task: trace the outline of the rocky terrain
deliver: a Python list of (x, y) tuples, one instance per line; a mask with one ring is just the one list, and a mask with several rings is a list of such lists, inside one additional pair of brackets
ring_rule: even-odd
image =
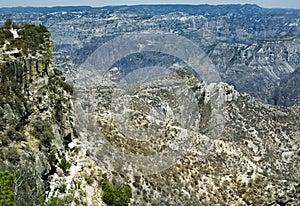
[[(81, 187), (76, 184), (73, 172), (79, 167), (72, 164), (90, 164), (88, 159), (84, 158), (83, 162), (77, 162), (80, 153), (78, 147), (72, 141), (77, 138), (74, 126), (73, 106), (71, 99), (73, 91), (73, 86), (66, 83), (61, 71), (52, 66), (52, 43), (49, 32), (45, 27), (28, 24), (20, 25), (7, 21), (5, 25), (0, 28), (1, 41), (0, 58), (0, 79), (1, 83), (0, 102), (0, 170), (9, 171), (13, 178), (12, 193), (13, 200), (16, 205), (64, 205), (73, 202), (92, 201), (87, 190), (83, 192)], [(1, 205), (11, 205), (14, 203), (8, 201), (1, 190), (0, 199)], [(71, 190), (70, 187), (74, 187), (72, 195), (65, 193), (66, 189)], [(87, 169), (79, 178), (85, 178), (84, 174), (91, 171)], [(101, 206), (101, 194), (95, 201), (99, 200)]]
[(211, 48), (208, 54), (218, 69), (223, 80), (229, 84), (234, 85), (237, 90), (241, 92), (245, 92), (266, 102), (271, 104), (288, 106), (291, 105), (299, 104), (299, 91), (298, 93), (299, 83), (295, 79), (299, 78), (297, 71), (299, 67), (300, 54), (299, 47), (300, 40), (299, 37), (284, 37), (286, 38), (270, 39), (259, 41), (249, 45), (241, 44), (231, 44), (221, 43)]
[[(88, 7), (30, 8), (1, 9), (0, 19), (4, 20), (10, 18), (17, 22), (28, 22), (45, 25), (51, 31), (54, 44), (54, 63), (60, 68), (68, 72), (84, 62), (100, 45), (116, 36), (129, 32), (156, 30), (169, 32), (183, 36), (191, 40), (202, 49), (211, 55), (212, 61), (218, 65), (223, 81), (234, 85), (239, 92), (245, 92), (268, 103), (282, 105), (293, 105), (299, 103), (299, 97), (295, 91), (289, 97), (282, 101), (279, 96), (286, 96), (282, 93), (286, 83), (285, 77), (292, 74), (299, 65), (299, 18), (300, 14), (299, 10), (275, 9), (265, 9), (253, 4), (240, 5), (214, 6), (206, 5), (192, 6), (188, 5), (142, 6), (127, 6), (96, 8)], [(293, 90), (297, 90), (297, 84), (288, 84), (293, 86)], [(256, 75), (251, 75), (254, 70)], [(261, 77), (266, 77), (262, 82)], [(218, 61), (223, 58), (221, 62)]]
[[(52, 34), (43, 26), (15, 24), (7, 20), (0, 29), (0, 163), (0, 170), (10, 173), (0, 173), (0, 185), (3, 174), (14, 179), (9, 195), (0, 194), (0, 202), (12, 197), (15, 205), (223, 205), (300, 205), (300, 160), (300, 116), (299, 97), (299, 10), (265, 10), (254, 5), (218, 6), (198, 6), (158, 7), (152, 6), (92, 8), (86, 7), (6, 9), (2, 9), (1, 19), (11, 18), (18, 22), (29, 22), (46, 24)], [(224, 82), (208, 83), (197, 76), (178, 59), (167, 55), (161, 55), (154, 61), (156, 53), (146, 52), (139, 55), (131, 55), (116, 62), (103, 74), (90, 58), (90, 68), (79, 67), (99, 46), (115, 37), (130, 31), (143, 31), (151, 29), (172, 32), (186, 37), (205, 50)], [(272, 105), (264, 102), (282, 105), (295, 105), (289, 107)], [(156, 73), (163, 67), (167, 72)], [(54, 49), (54, 64), (52, 58), (52, 45)], [(71, 84), (65, 83), (65, 76)], [(64, 73), (54, 67), (58, 66)]]
[[(79, 120), (83, 114), (88, 115), (88, 119), (81, 122), (84, 126), (83, 136), (89, 137), (85, 144), (90, 148), (89, 154), (112, 172), (111, 177), (116, 183), (125, 181), (131, 186), (132, 192), (131, 205), (270, 205), (299, 205), (299, 128), (299, 106), (287, 108), (268, 105), (261, 102), (248, 95), (238, 93), (233, 87), (224, 83), (205, 85), (187, 72), (178, 71), (177, 75), (169, 75), (140, 85), (136, 88), (129, 87), (130, 91), (125, 90), (125, 96), (116, 96), (112, 82), (103, 81), (101, 84), (90, 81), (83, 86), (82, 82), (78, 82), (82, 89), (79, 95), (80, 103), (76, 110), (82, 110), (88, 101), (96, 109), (90, 110), (91, 106), (85, 108), (85, 112), (79, 114)], [(182, 112), (176, 105), (185, 105), (177, 95), (176, 85), (180, 85), (182, 80), (187, 87), (180, 86), (181, 94), (184, 94), (186, 102), (192, 90), (197, 101), (195, 109), (190, 101), (184, 111), (188, 113), (198, 111), (195, 118), (199, 123), (188, 124), (188, 133), (183, 133), (187, 127), (186, 122), (176, 121), (184, 119)], [(219, 121), (214, 115), (216, 108), (222, 117), (222, 127), (217, 128), (211, 121)], [(162, 121), (164, 125), (155, 130), (155, 137), (152, 129)], [(115, 108), (114, 101), (121, 106)], [(91, 91), (98, 84), (97, 90)], [(115, 75), (115, 68), (111, 72)], [(220, 107), (219, 102), (224, 102)]]

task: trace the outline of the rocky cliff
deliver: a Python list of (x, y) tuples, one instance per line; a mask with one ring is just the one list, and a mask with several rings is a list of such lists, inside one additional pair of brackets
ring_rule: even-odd
[(270, 39), (262, 41), (258, 41), (250, 45), (238, 44), (229, 44), (223, 43), (215, 45), (209, 50), (208, 54), (218, 69), (221, 75), (223, 80), (229, 84), (234, 85), (239, 92), (245, 92), (251, 95), (271, 104), (290, 106), (295, 104), (299, 104), (298, 88), (299, 84), (294, 80), (300, 77), (297, 72), (300, 62), (299, 37), (286, 37), (284, 38)]
[[(238, 93), (233, 87), (223, 83), (206, 85), (187, 72), (178, 71), (177, 76), (170, 75), (145, 83), (141, 83), (135, 86), (117, 88), (122, 90), (124, 95), (119, 96), (112, 83), (104, 81), (77, 82), (81, 87), (77, 104), (77, 111), (86, 111), (79, 114), (80, 126), (84, 125), (85, 130), (81, 129), (82, 140), (90, 156), (99, 161), (101, 165), (108, 169), (109, 178), (117, 185), (122, 182), (130, 185), (132, 192), (131, 205), (268, 205), (299, 205), (299, 143), (300, 119), (298, 106), (288, 108), (269, 105), (263, 103), (248, 95)], [(196, 108), (192, 107), (193, 103), (187, 99), (192, 91), (196, 98)], [(189, 114), (194, 110), (199, 112), (185, 119), (185, 113)], [(189, 119), (198, 120), (190, 124), (186, 124)], [(188, 87), (178, 87), (183, 81)], [(116, 74), (116, 68), (112, 68), (111, 74)], [(114, 75), (107, 75), (115, 82)], [(87, 119), (82, 120), (83, 114), (87, 115)], [(188, 127), (188, 133), (184, 133)], [(92, 88), (97, 88), (92, 92)]]
[[(130, 62), (152, 63), (152, 52), (142, 56), (130, 56), (116, 63), (105, 75), (100, 77), (88, 70), (82, 70), (74, 74), (75, 89), (65, 82), (61, 72), (53, 67), (50, 34), (44, 26), (18, 25), (8, 22), (1, 28), (0, 37), (1, 48), (0, 133), (0, 152), (1, 170), (8, 170), (14, 177), (13, 189), (14, 201), (18, 205), (129, 205), (176, 205), (299, 205), (299, 183), (300, 106), (284, 107), (268, 105), (246, 94), (241, 94), (226, 83), (206, 84), (180, 66), (177, 61), (162, 55), (157, 60), (167, 62), (158, 66), (170, 67), (171, 72), (150, 82), (152, 76), (147, 76), (146, 81), (126, 87), (118, 86), (124, 75), (132, 73), (134, 78), (143, 76), (134, 73), (135, 65), (127, 73), (120, 71), (118, 67), (130, 66)], [(298, 103), (294, 86), (298, 84), (299, 63), (297, 11), (280, 10), (270, 14), (263, 9), (247, 5), (229, 9), (223, 6), (199, 14), (200, 10), (195, 13), (173, 13), (163, 12), (143, 14), (112, 9), (56, 10), (38, 12), (24, 11), (17, 15), (20, 20), (31, 19), (47, 23), (54, 32), (56, 61), (62, 68), (82, 62), (98, 46), (124, 32), (154, 28), (189, 36), (206, 49), (222, 78), (236, 86), (240, 91), (247, 92), (268, 102), (287, 105), (291, 102)], [(11, 15), (10, 11), (4, 11), (1, 15)], [(248, 13), (253, 10), (257, 13), (253, 16)], [(95, 30), (90, 31), (88, 21)], [(271, 35), (280, 36), (277, 40)], [(254, 87), (249, 88), (247, 82)]]
[(73, 90), (72, 86), (65, 83), (60, 71), (52, 67), (52, 42), (50, 38), (50, 34), (45, 27), (27, 24), (21, 25), (12, 24), (12, 22), (8, 21), (5, 25), (0, 28), (1, 41), (0, 58), (0, 80), (1, 84), (0, 101), (0, 154), (1, 169), (10, 171), (14, 177), (14, 182), (13, 191), (15, 196), (14, 200), (17, 205), (39, 205), (43, 204), (49, 190), (49, 182), (53, 174), (60, 166), (65, 157), (68, 142), (74, 137), (71, 96)]
[(299, 10), (277, 9), (267, 9), (254, 5), (221, 5), (217, 6), (205, 5), (158, 5), (126, 6), (95, 8), (86, 7), (38, 8), (16, 9), (3, 9), (2, 18), (12, 18), (16, 21), (21, 22), (26, 21), (46, 25), (52, 33), (54, 44), (54, 63), (67, 74), (84, 62), (99, 46), (115, 37), (128, 32), (151, 31), (156, 30), (168, 32), (180, 35), (189, 39), (206, 52), (210, 54), (211, 59), (218, 67), (224, 82), (234, 85), (239, 92), (245, 92), (268, 103), (287, 106), (299, 103), (299, 97), (297, 93), (297, 84), (289, 83), (289, 92), (284, 89), (289, 75), (293, 76), (298, 74), (292, 72), (299, 67)]

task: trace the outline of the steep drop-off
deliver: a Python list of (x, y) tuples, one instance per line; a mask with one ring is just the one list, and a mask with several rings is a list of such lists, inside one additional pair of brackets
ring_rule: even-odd
[[(82, 108), (86, 108), (86, 115), (92, 116), (97, 120), (100, 131), (99, 135), (93, 135), (89, 133), (98, 131), (92, 126), (95, 122), (89, 122), (90, 127), (86, 124), (86, 130), (81, 132), (82, 137), (88, 137), (88, 141), (83, 139), (90, 155), (108, 169), (109, 177), (115, 182), (125, 182), (131, 186), (132, 192), (131, 205), (138, 205), (299, 205), (299, 174), (300, 119), (298, 106), (288, 108), (268, 105), (248, 95), (238, 93), (233, 87), (223, 83), (207, 85), (197, 79), (187, 72), (178, 71), (179, 75), (163, 77), (154, 81), (129, 87), (130, 91), (116, 100), (114, 88), (114, 75), (110, 76), (112, 82), (89, 81), (84, 84), (80, 82), (82, 92), (77, 102)], [(176, 94), (188, 94), (190, 90), (194, 92), (198, 106), (197, 122), (191, 126), (187, 136), (182, 132), (186, 129), (185, 122), (181, 122), (184, 112), (189, 113), (190, 106), (186, 110), (182, 110), (183, 105), (192, 103), (188, 100), (177, 98)], [(108, 148), (106, 141), (115, 148), (125, 153), (125, 158), (120, 158), (120, 154)], [(151, 132), (155, 125), (160, 125), (158, 135), (153, 137)], [(167, 158), (168, 154), (173, 154), (176, 158), (174, 163)], [(187, 87), (177, 88), (179, 81), (187, 83)], [(216, 130), (214, 123), (219, 123), (223, 126)], [(112, 68), (111, 74), (117, 74), (116, 68)], [(164, 170), (159, 169), (164, 168), (166, 163), (169, 167)], [(145, 160), (154, 155), (154, 159)], [(91, 93), (92, 88), (98, 89)], [(137, 161), (129, 158), (133, 156)]]
[[(74, 78), (75, 88), (65, 82), (61, 72), (52, 66), (50, 33), (43, 26), (25, 25), (14, 25), (8, 22), (1, 30), (0, 115), (0, 160), (1, 170), (7, 170), (13, 175), (14, 181), (12, 191), (17, 205), (107, 205), (138, 205), (299, 205), (299, 179), (300, 115), (299, 106), (287, 107), (271, 106), (245, 94), (240, 94), (231, 86), (224, 83), (208, 84), (200, 81), (191, 74), (178, 69), (175, 75), (167, 75), (152, 82), (135, 85), (120, 99), (116, 99), (116, 80), (124, 77), (113, 78), (119, 71), (117, 67), (111, 68), (105, 81), (98, 81), (97, 77), (86, 70), (76, 73), (78, 79)], [(221, 60), (223, 50), (218, 53), (218, 44), (209, 54), (221, 59), (215, 63), (225, 64), (218, 69), (226, 68), (229, 75), (234, 68), (223, 66), (229, 64), (236, 65), (243, 64), (256, 65), (264, 69), (270, 62), (258, 56), (260, 50), (263, 55), (273, 56), (267, 48), (278, 48), (278, 53), (274, 54), (275, 60), (298, 64), (297, 53), (292, 53), (291, 44), (288, 39), (284, 44), (287, 48), (266, 42), (248, 47), (244, 45), (237, 45), (226, 54), (231, 61)], [(107, 162), (117, 153), (106, 153), (105, 140), (117, 150), (134, 157), (138, 157), (158, 154), (167, 149), (181, 152), (178, 158), (164, 170), (137, 175), (130, 170), (121, 171), (116, 169), (128, 166), (123, 162)], [(163, 132), (153, 138), (148, 137), (146, 132), (141, 140), (135, 138), (149, 129), (154, 130), (158, 128)], [(175, 95), (195, 98), (192, 109), (181, 105), (189, 101)], [(297, 78), (287, 78), (283, 75), (282, 86), (297, 83)], [(188, 128), (192, 129), (184, 137), (184, 145), (178, 134)], [(190, 117), (194, 121), (187, 128), (182, 117)], [(148, 172), (153, 170), (161, 162), (153, 160)], [(271, 76), (280, 76), (275, 72), (281, 68), (276, 66), (274, 70), (268, 70)], [(287, 71), (285, 66), (283, 72), (296, 74), (299, 70)], [(167, 66), (177, 68), (177, 63), (168, 62)], [(135, 128), (138, 132), (132, 133), (125, 128)], [(138, 88), (138, 92), (132, 92), (134, 88)], [(286, 92), (278, 89), (278, 94)], [(219, 122), (221, 127), (215, 130)], [(126, 124), (122, 121), (125, 116)], [(177, 18), (179, 14), (172, 14)]]
[(13, 24), (8, 20), (5, 25), (0, 28), (1, 41), (0, 56), (0, 165), (2, 170), (7, 170), (13, 174), (14, 180), (13, 190), (14, 194), (14, 200), (17, 205), (42, 205), (49, 191), (49, 181), (56, 170), (61, 164), (65, 156), (68, 141), (71, 141), (74, 135), (72, 115), (72, 110), (71, 95), (73, 91), (73, 87), (65, 82), (61, 72), (52, 66), (52, 44), (48, 30), (44, 27), (27, 24), (21, 25)]

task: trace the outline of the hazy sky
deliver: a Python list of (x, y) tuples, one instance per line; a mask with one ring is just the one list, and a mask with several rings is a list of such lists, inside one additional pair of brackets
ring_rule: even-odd
[(243, 4), (247, 3), (256, 4), (263, 7), (274, 8), (300, 8), (300, 0), (122, 0), (84, 0), (86, 1), (80, 0), (29, 0), (31, 1), (25, 0), (0, 0), (0, 7), (28, 6), (56, 6), (79, 5), (101, 6), (112, 5), (117, 5), (148, 4), (239, 4), (237, 3)]

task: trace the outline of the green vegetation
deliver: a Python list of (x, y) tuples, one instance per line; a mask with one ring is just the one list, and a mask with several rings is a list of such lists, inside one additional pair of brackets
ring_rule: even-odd
[(103, 191), (102, 196), (103, 201), (108, 205), (113, 206), (127, 206), (130, 202), (131, 193), (131, 189), (129, 185), (122, 185), (122, 186), (118, 188), (114, 188), (111, 184), (107, 178), (106, 174), (102, 174), (102, 179), (100, 183), (101, 186)]
[(79, 192), (80, 196), (85, 197), (86, 197), (86, 192), (84, 190), (80, 189)]
[[(0, 134), (0, 139), (1, 143), (0, 146), (8, 146), (11, 142), (15, 141), (19, 142), (17, 141), (25, 141), (26, 139), (25, 135), (22, 132), (16, 131), (14, 127), (8, 126), (7, 127), (7, 128), (4, 133), (5, 134)], [(1, 123), (3, 123), (2, 121)]]
[(54, 135), (52, 131), (51, 123), (50, 123), (46, 121), (41, 121), (35, 120), (31, 122), (33, 129), (30, 134), (39, 140), (40, 140), (40, 146), (43, 147), (47, 148), (47, 150), (50, 150), (52, 139), (53, 141)]
[(93, 180), (92, 177), (88, 176), (90, 177), (86, 177), (85, 179), (88, 184), (91, 185), (93, 184)]
[(108, 180), (106, 175), (102, 175), (102, 179), (103, 178), (101, 182), (101, 186), (103, 191), (102, 198), (104, 202), (108, 205), (113, 205), (111, 206), (115, 205), (115, 203), (116, 195), (113, 187), (110, 183), (109, 180)]
[[(19, 118), (15, 118), (18, 116), (23, 117), (32, 111), (31, 110), (28, 106), (27, 103), (25, 96), (22, 92), (22, 91), (20, 83), (11, 81), (8, 79), (11, 77), (11, 73), (13, 72), (11, 67), (7, 65), (0, 65), (0, 73), (2, 78), (0, 80), (0, 108), (1, 108), (5, 109), (3, 110), (0, 109), (0, 131), (4, 131), (4, 130), (7, 126), (11, 126), (13, 128), (20, 129), (20, 125), (19, 125), (21, 122)], [(11, 114), (7, 115), (4, 119), (4, 114), (9, 112)], [(11, 112), (9, 111), (13, 111), (13, 115)]]
[(13, 35), (9, 30), (4, 28), (0, 28), (0, 45), (2, 46), (5, 42), (5, 40), (9, 41), (13, 39)]
[(13, 164), (17, 164), (20, 160), (20, 155), (18, 151), (15, 147), (11, 146), (10, 146), (4, 155), (5, 159), (9, 161), (9, 162)]
[(61, 193), (65, 193), (66, 191), (66, 186), (67, 188), (66, 184), (61, 184), (58, 188), (58, 189)]
[(10, 29), (12, 28), (12, 20), (11, 19), (7, 19), (3, 26), (3, 28)]
[[(19, 34), (21, 38), (17, 38), (12, 42), (14, 47), (16, 47), (24, 52), (24, 54), (35, 52), (37, 50), (43, 50), (42, 46), (45, 45), (47, 49), (51, 46), (49, 41), (49, 43), (44, 41), (47, 39), (50, 39), (50, 34), (46, 28), (45, 26), (39, 25), (41, 26), (36, 26), (32, 24), (26, 24), (19, 30)], [(48, 57), (51, 58), (53, 57)]]
[[(53, 130), (53, 125), (59, 125), (61, 132), (64, 128), (63, 118), (70, 109), (69, 98), (64, 96), (65, 92), (73, 93), (73, 86), (66, 83), (64, 78), (59, 70), (54, 69), (54, 74), (48, 70), (52, 60), (52, 43), (50, 38), (50, 34), (44, 26), (36, 26), (32, 24), (22, 24), (18, 25), (9, 20), (0, 28), (0, 48), (6, 43), (6, 49), (1, 56), (2, 62), (0, 65), (0, 167), (11, 172), (14, 176), (9, 176), (9, 172), (0, 172), (0, 206), (4, 205), (70, 205), (71, 198), (52, 198), (45, 204), (45, 181), (48, 177), (44, 171), (48, 161), (54, 169), (58, 163), (65, 173), (72, 166), (65, 158), (60, 160), (56, 157), (57, 149), (52, 143), (55, 137)], [(38, 81), (47, 74), (50, 80), (42, 86), (43, 81)], [(66, 192), (66, 184), (61, 184), (58, 189), (63, 193)], [(11, 54), (5, 52), (17, 48), (19, 52)], [(18, 35), (16, 39), (11, 31), (13, 28)], [(15, 196), (11, 191), (13, 186)], [(35, 56), (39, 54), (39, 59)], [(68, 108), (64, 107), (68, 104)]]
[(6, 136), (8, 136), (9, 137), (11, 141), (22, 141), (26, 140), (25, 135), (21, 132), (14, 130), (16, 129), (12, 127), (8, 127), (6, 130)]
[(60, 199), (57, 197), (52, 197), (48, 202), (46, 205), (49, 206), (64, 206), (65, 205), (64, 202), (65, 204), (64, 200)]
[(55, 164), (57, 160), (55, 153), (55, 151), (52, 151), (48, 153), (48, 157), (47, 158), (50, 165), (55, 165)]
[(70, 161), (69, 163), (64, 157), (63, 159), (61, 159), (59, 166), (65, 173), (69, 168), (70, 170), (71, 165)]
[[(50, 40), (50, 33), (45, 26), (41, 25), (37, 26), (33, 24), (26, 24), (18, 25), (12, 22), (9, 18), (5, 23), (0, 29), (0, 45), (3, 45), (7, 41), (11, 43), (7, 45), (7, 50), (11, 50), (17, 48), (21, 53), (26, 55), (30, 53), (35, 55), (36, 51), (40, 51), (46, 56), (48, 60), (52, 60), (52, 52), (49, 52), (49, 50), (52, 50), (52, 44)], [(14, 39), (11, 31), (10, 33), (10, 28), (17, 29), (19, 37)]]
[(71, 200), (72, 199), (67, 197), (65, 198), (51, 197), (53, 198), (50, 198), (46, 205), (47, 206), (63, 206), (70, 205)]
[(14, 179), (13, 175), (10, 172), (6, 171), (0, 171), (0, 205), (3, 206), (13, 206), (15, 205), (14, 200), (14, 196), (12, 188), (14, 183)]
[[(67, 92), (70, 94), (73, 94), (74, 89), (73, 85), (69, 84), (65, 82), (65, 78), (63, 77), (62, 76), (62, 72), (60, 70), (56, 69), (54, 69), (55, 75), (56, 76), (51, 77), (49, 81), (50, 81), (49, 84), (54, 86), (57, 87), (57, 86), (61, 87)], [(55, 90), (55, 88), (50, 88), (53, 90)]]
[(5, 43), (6, 39), (7, 41), (11, 41), (13, 38), (13, 34), (8, 30), (10, 29), (12, 24), (12, 20), (9, 19), (7, 20), (6, 21), (2, 27), (0, 27), (0, 44), (1, 46)]

